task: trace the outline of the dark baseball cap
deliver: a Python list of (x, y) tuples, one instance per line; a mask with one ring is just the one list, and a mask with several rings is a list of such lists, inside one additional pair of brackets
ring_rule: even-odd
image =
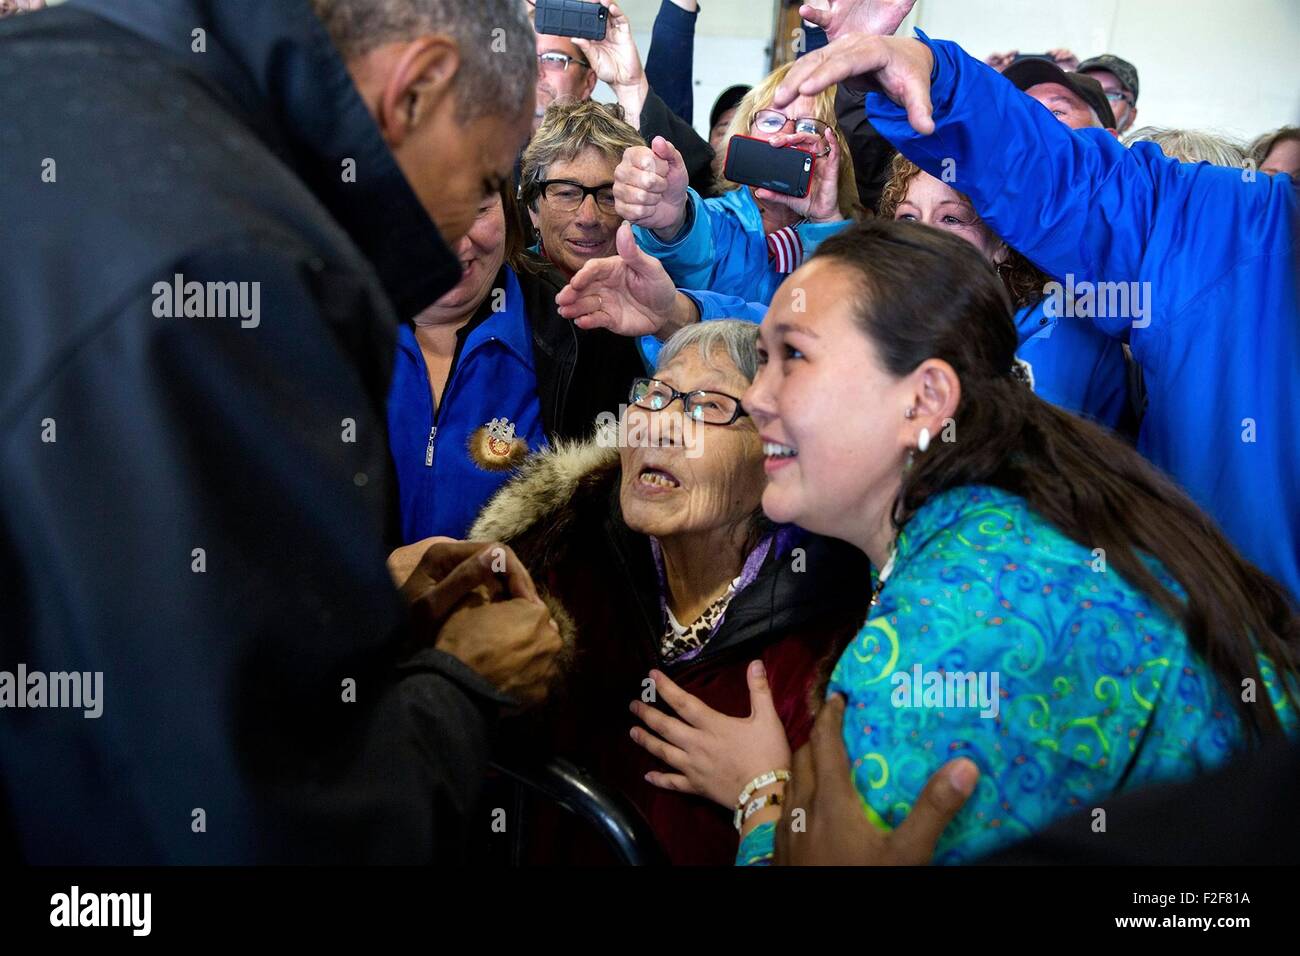
[(1078, 72), (1085, 73), (1094, 70), (1103, 70), (1111, 72), (1119, 81), (1121, 85), (1132, 93), (1134, 103), (1136, 103), (1139, 93), (1139, 81), (1137, 69), (1129, 62), (1109, 53), (1088, 59), (1078, 67)]
[(1003, 71), (1003, 76), (1023, 91), (1040, 84), (1049, 83), (1058, 84), (1072, 91), (1094, 110), (1105, 129), (1115, 129), (1116, 121), (1103, 87), (1094, 78), (1078, 73), (1067, 73), (1053, 62), (1043, 58), (1034, 57), (1015, 62)]
[(710, 131), (717, 123), (720, 116), (727, 111), (732, 109), (739, 104), (752, 88), (746, 85), (734, 85), (723, 91), (716, 100), (711, 110), (709, 127)]

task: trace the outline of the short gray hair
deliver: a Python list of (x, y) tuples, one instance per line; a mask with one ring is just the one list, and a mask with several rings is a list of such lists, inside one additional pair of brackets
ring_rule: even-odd
[(457, 99), (460, 117), (466, 121), (494, 112), (509, 113), (509, 104), (518, 104), (515, 113), (532, 112), (537, 73), (535, 32), (520, 0), (355, 0), (310, 0), (313, 8), (345, 60), (359, 57), (384, 44), (412, 40), (422, 35), (441, 34), (451, 37), (460, 48), (462, 82), (458, 82)]
[(679, 330), (664, 345), (658, 355), (656, 363), (657, 370), (670, 363), (688, 348), (695, 347), (704, 361), (710, 364), (714, 353), (724, 351), (730, 361), (746, 380), (752, 383), (757, 374), (758, 362), (758, 326), (750, 321), (735, 319), (720, 319), (698, 322)]
[(1185, 163), (1207, 162), (1214, 165), (1236, 168), (1244, 167), (1247, 154), (1242, 146), (1224, 137), (1200, 130), (1170, 129), (1146, 126), (1132, 132), (1126, 139), (1126, 146), (1138, 142), (1152, 142), (1158, 145), (1165, 155)]

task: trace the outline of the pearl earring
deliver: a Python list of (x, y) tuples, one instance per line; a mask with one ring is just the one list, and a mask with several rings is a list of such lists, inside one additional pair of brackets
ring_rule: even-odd
[(919, 432), (917, 444), (917, 450), (922, 454), (926, 452), (930, 444), (930, 433), (927, 427), (923, 427)]

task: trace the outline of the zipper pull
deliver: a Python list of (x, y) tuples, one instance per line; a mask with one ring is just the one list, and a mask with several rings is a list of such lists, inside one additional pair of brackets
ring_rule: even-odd
[(434, 447), (435, 439), (437, 431), (436, 425), (431, 428), (428, 441), (425, 458), (425, 467), (431, 467), (433, 463)]

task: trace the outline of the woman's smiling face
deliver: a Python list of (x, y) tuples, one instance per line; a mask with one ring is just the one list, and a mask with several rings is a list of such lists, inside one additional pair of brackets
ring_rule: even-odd
[(910, 440), (905, 414), (911, 405), (912, 383), (889, 374), (880, 364), (875, 348), (853, 315), (862, 295), (850, 269), (831, 260), (813, 260), (793, 274), (778, 290), (760, 330), (760, 372), (743, 398), (763, 441), (768, 482), (761, 503), (772, 521), (796, 523), (810, 531), (858, 543), (859, 532), (891, 514)]

